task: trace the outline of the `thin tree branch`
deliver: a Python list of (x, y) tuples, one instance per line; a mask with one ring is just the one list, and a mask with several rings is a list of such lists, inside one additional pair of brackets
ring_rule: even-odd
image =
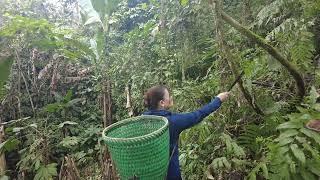
[[(218, 43), (222, 51), (223, 56), (224, 56), (228, 63), (235, 78), (239, 76), (239, 73), (237, 68), (239, 65), (233, 60), (235, 59), (232, 55), (229, 48), (223, 39), (224, 39), (224, 33), (222, 27), (221, 21), (220, 20), (221, 18), (220, 1), (218, 0), (214, 2), (216, 3), (214, 5), (211, 0), (211, 6), (215, 5), (214, 10), (215, 10), (216, 18), (216, 27)], [(246, 88), (244, 87), (243, 82), (241, 79), (238, 82), (239, 87), (245, 98), (250, 105), (257, 114), (264, 115), (263, 111), (261, 110), (254, 100), (254, 99)]]
[[(35, 115), (35, 110), (34, 105), (29, 89), (28, 84), (24, 75), (22, 71), (20, 66), (18, 66), (19, 70), (23, 80), (26, 87), (26, 89), (29, 99), (33, 112), (34, 117)], [(15, 48), (15, 53), (17, 60), (21, 63), (20, 57), (19, 56), (17, 51)]]

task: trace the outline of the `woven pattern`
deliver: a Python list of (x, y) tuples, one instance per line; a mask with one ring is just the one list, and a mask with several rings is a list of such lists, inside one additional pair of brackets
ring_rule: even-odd
[(169, 140), (168, 121), (165, 117), (146, 115), (141, 116), (128, 119), (113, 124), (105, 129), (102, 134), (104, 142), (107, 144), (109, 150), (113, 161), (119, 174), (121, 179), (134, 179), (135, 177), (140, 180), (151, 180), (165, 179), (169, 161)]

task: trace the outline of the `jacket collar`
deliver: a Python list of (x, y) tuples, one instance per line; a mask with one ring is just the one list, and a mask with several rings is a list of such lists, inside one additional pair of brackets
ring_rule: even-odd
[(151, 115), (164, 116), (171, 115), (171, 112), (166, 110), (151, 110), (144, 112), (143, 115)]

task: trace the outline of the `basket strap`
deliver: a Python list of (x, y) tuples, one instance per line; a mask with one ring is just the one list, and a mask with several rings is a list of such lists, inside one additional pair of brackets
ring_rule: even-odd
[[(170, 163), (170, 162), (173, 156), (175, 150), (177, 146), (177, 144), (176, 144), (173, 149), (169, 159), (169, 165)], [(165, 179), (167, 178), (168, 170), (169, 170), (168, 168)]]
[(169, 164), (173, 156), (175, 150), (177, 146), (177, 144), (176, 144), (173, 149), (169, 159)]

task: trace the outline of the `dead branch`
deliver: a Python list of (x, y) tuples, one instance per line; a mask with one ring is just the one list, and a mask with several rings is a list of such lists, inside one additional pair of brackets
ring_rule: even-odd
[(132, 100), (131, 95), (131, 90), (130, 85), (127, 85), (125, 88), (126, 95), (127, 99), (126, 108), (127, 108), (129, 112), (127, 113), (129, 113), (129, 117), (132, 117), (133, 115), (132, 101), (130, 100)]
[[(20, 66), (18, 66), (19, 71), (21, 75), (25, 85), (26, 89), (29, 99), (33, 113), (34, 117), (35, 115), (35, 109), (31, 94), (30, 95), (29, 87), (23, 72), (22, 71)], [(15, 54), (18, 61), (21, 62), (20, 58), (16, 49), (15, 50)]]

